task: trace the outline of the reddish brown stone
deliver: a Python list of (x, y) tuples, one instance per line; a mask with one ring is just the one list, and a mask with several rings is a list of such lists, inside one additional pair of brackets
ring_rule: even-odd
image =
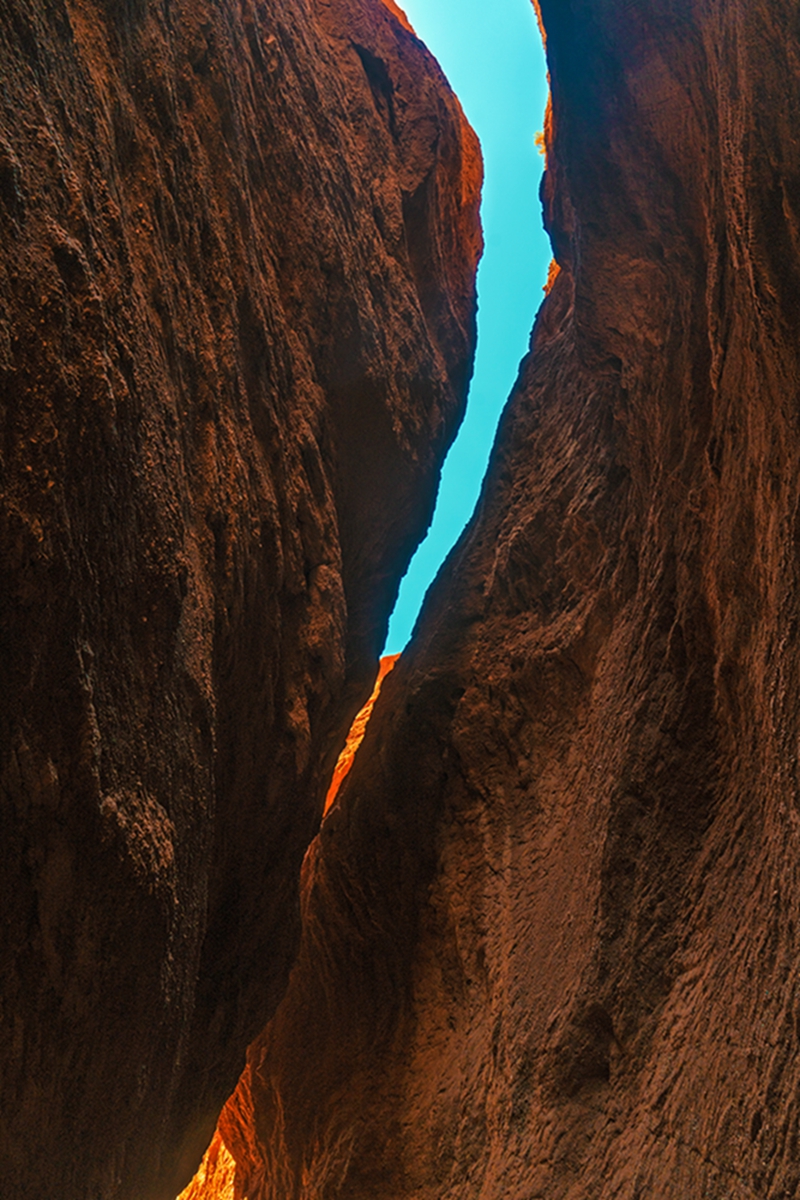
[(406, 14), (395, 2), (395, 0), (382, 0), (385, 5), (409, 32), (414, 33), (413, 27), (411, 25)]
[(147, 1200), (173, 1196), (192, 1174), (243, 1064), (245, 1049), (281, 997), (299, 934), (298, 868), (320, 818), (326, 785), (353, 714), (367, 696), (401, 574), (429, 522), (441, 461), (462, 414), (473, 349), (480, 162), (477, 144), (432, 57), (378, 0), (4, 0), (0, 7), (0, 570), (0, 777), (4, 861), (0, 882), (0, 1195), (5, 1200)]
[(284, 1002), (249, 1054), (249, 1066), (219, 1126), (237, 1165), (237, 1194), (255, 1200), (308, 1196), (354, 1200), (702, 1200), (772, 1200), (800, 1195), (800, 983), (799, 580), (800, 446), (800, 259), (800, 26), (794, 0), (636, 0), (540, 0), (553, 86), (545, 213), (561, 269), (537, 319), (532, 346), (504, 415), (477, 512), (431, 590), (414, 640), (385, 685), (353, 768), (305, 863), (303, 947)]

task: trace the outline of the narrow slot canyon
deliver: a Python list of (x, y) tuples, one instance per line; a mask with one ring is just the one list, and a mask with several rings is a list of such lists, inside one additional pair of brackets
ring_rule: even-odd
[(410, 0), (403, 15), (439, 61), (481, 143), (484, 168), (481, 209), (484, 249), (477, 275), (478, 312), (476, 353), (465, 418), (444, 463), (432, 525), (417, 551), (402, 582), (389, 626), (386, 653), (400, 652), (407, 643), (424, 594), (475, 507), (502, 409), (528, 346), (530, 331), (552, 260), (549, 240), (542, 225), (539, 192), (544, 159), (543, 123), (547, 100), (547, 80), (542, 41), (531, 0), (497, 0), (490, 13), (479, 0), (457, 3), (453, 0)]
[[(0, 1199), (100, 1200), (790, 1200), (800, 1197), (800, 772), (800, 406), (800, 27), (794, 0), (536, 0), (550, 86), (540, 200), (520, 181), (500, 185), (548, 235), (544, 258), (496, 268), (512, 334), (503, 387), (489, 384), (479, 357), (503, 311), (490, 296), (492, 173), (486, 168), (482, 273), (480, 103), (458, 95), (407, 13), (386, 0), (9, 0), (0, 7), (0, 808), (4, 838), (0, 891)], [(496, 407), (480, 446), (482, 483), (425, 568), (409, 566), (432, 525), (439, 483), (490, 392)], [(526, 75), (522, 39), (499, 62), (509, 79)], [(525, 138), (533, 170), (540, 107)], [(417, 594), (393, 619), (404, 578)]]
[[(432, 50), (461, 39), (452, 63), (471, 94), (458, 96), (469, 120), (473, 101), (481, 119), (477, 124), (484, 164), (481, 213), (483, 254), (477, 277), (478, 311), (476, 353), (466, 417), (446, 460), (432, 527), (417, 552), (422, 561), (412, 561), (389, 626), (388, 645), (405, 646), (425, 588), (471, 514), (502, 402), (516, 373), (527, 340), (530, 323), (526, 308), (533, 312), (554, 266), (544, 228), (536, 238), (540, 173), (537, 157), (545, 154), (544, 135), (535, 130), (543, 125), (547, 92), (543, 61), (540, 87), (531, 86), (530, 73), (537, 61), (536, 37), (542, 36), (529, 0), (507, 0), (492, 13), (491, 27), (481, 28), (481, 5), (473, 4), (473, 12), (454, 4), (434, 12), (423, 2), (402, 8), (383, 0), (405, 29), (416, 37), (428, 25), (436, 40), (424, 42)], [(248, 1067), (194, 1178), (176, 1200), (232, 1200), (255, 1186), (257, 1195), (292, 1195), (297, 1186), (285, 1164), (276, 1160), (271, 1169), (286, 1172), (280, 1179), (243, 1184), (250, 1168), (240, 1161), (238, 1169), (225, 1140), (226, 1121), (234, 1110), (242, 1134), (250, 1122), (249, 1137), (257, 1137)], [(371, 696), (356, 715), (336, 763), (323, 810), (324, 821), (354, 763), (384, 681), (401, 656), (398, 650), (381, 658)], [(318, 836), (307, 852), (302, 886), (307, 897), (313, 885), (313, 864), (321, 850)], [(513, 82), (507, 78), (510, 63), (516, 73)], [(482, 410), (470, 421), (473, 404)]]

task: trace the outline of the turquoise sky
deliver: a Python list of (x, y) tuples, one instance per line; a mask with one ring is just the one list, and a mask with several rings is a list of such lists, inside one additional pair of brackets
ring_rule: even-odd
[(535, 133), (542, 129), (547, 90), (544, 55), (531, 0), (419, 0), (398, 0), (416, 31), (440, 63), (481, 141), (485, 171), (482, 216), (486, 246), (478, 277), (478, 344), (475, 370), (464, 424), (445, 464), (436, 512), (428, 537), (418, 551), (401, 586), (384, 654), (400, 652), (408, 640), (427, 587), (473, 511), (501, 410), (513, 384), (543, 292), (550, 256), (549, 242), (543, 230), (538, 192), (543, 162), (534, 144)]

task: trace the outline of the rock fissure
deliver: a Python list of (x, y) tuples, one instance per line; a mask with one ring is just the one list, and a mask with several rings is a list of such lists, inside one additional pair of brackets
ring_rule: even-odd
[[(31, 1200), (170, 1200), (188, 1183), (183, 1200), (443, 1200), (543, 1196), (551, 1200), (800, 1196), (799, 1025), (794, 975), (800, 923), (797, 513), (800, 509), (798, 363), (800, 28), (791, 0), (536, 1), (551, 72), (542, 203), (557, 265), (500, 426), (477, 509), (430, 590), (411, 643), (384, 682), (367, 725), (363, 709), (401, 574), (429, 522), (441, 460), (462, 416), (474, 342), (480, 168), (477, 144), (439, 70), (392, 0), (191, 0), (65, 0), (9, 4), (0, 9), (0, 457), (0, 656), (0, 789), (3, 799), (0, 1193)], [(360, 747), (335, 760), (355, 713)]]
[[(71, 0), (32, 6), (11, 2), (0, 11), (0, 295), (0, 569), (0, 782), (4, 803), (0, 1136), (0, 1194), (73, 1200), (172, 1200), (196, 1167), (253, 1039), (284, 989), (299, 937), (300, 863), (319, 822), (338, 743), (366, 698), (400, 578), (430, 519), (441, 461), (461, 419), (474, 342), (480, 158), (477, 143), (435, 62), (380, 3), (225, 3)], [(385, 69), (394, 115), (383, 113), (356, 47)], [(415, 240), (430, 251), (411, 265), (407, 242)], [(403, 212), (407, 196), (419, 196), (410, 230)]]
[[(798, 595), (792, 547), (800, 449), (792, 404), (798, 369), (790, 295), (799, 269), (793, 251), (775, 265), (766, 244), (792, 240), (792, 210), (769, 200), (764, 150), (785, 181), (798, 157), (785, 132), (800, 98), (790, 68), (800, 50), (785, 0), (754, 6), (696, 0), (679, 14), (659, 0), (619, 10), (591, 0), (540, 0), (551, 79), (543, 202), (557, 264), (497, 440), (477, 511), (429, 593), (415, 636), (389, 680), (337, 802), (337, 821), (315, 842), (313, 887), (306, 893), (302, 949), (285, 998), (251, 1051), (248, 1068), (220, 1120), (243, 1179), (255, 1179), (255, 1161), (281, 1163), (283, 1194), (301, 1196), (304, 1174), (315, 1161), (322, 1195), (361, 1198), (539, 1195), (567, 1200), (725, 1194), (792, 1196), (800, 1189), (791, 1061), (797, 1030), (751, 1017), (779, 963), (791, 972), (796, 937), (795, 833), (776, 813), (794, 807), (792, 691), (797, 669), (791, 631)], [(352, 1130), (346, 1163), (314, 1156), (320, 1128)], [(319, 1022), (326, 1031), (313, 1067), (297, 1067), (297, 1054)], [(767, 1092), (776, 1124), (770, 1142), (760, 1135)], [(785, 923), (772, 919), (775, 892), (788, 908)], [(284, 1133), (279, 1145), (270, 1133), (278, 1105)], [(262, 1181), (254, 1189), (263, 1200), (279, 1195)]]

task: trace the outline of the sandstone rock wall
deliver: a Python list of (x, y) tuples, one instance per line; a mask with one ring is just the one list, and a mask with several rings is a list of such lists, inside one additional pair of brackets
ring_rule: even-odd
[(0, 782), (3, 848), (0, 876), (0, 1195), (19, 1200), (140, 1200), (174, 1196), (192, 1174), (242, 1066), (245, 1048), (281, 997), (299, 934), (298, 871), (351, 717), (368, 694), (400, 577), (430, 518), (440, 464), (462, 414), (473, 353), (480, 161), (476, 142), (432, 57), (377, 0), (5, 0), (0, 7)]
[(500, 428), (478, 509), (430, 592), (411, 646), (386, 682), (354, 765), (305, 863), (303, 947), (283, 1005), (249, 1054), (248, 1068), (220, 1123), (221, 1138), (236, 1162), (237, 1198), (340, 1197), (350, 1200), (678, 1200), (773, 1200), (800, 1195), (800, 981), (797, 974), (800, 901), (799, 670), (800, 334), (800, 21), (791, 0), (540, 0), (553, 89), (544, 208), (560, 271), (545, 302)]

